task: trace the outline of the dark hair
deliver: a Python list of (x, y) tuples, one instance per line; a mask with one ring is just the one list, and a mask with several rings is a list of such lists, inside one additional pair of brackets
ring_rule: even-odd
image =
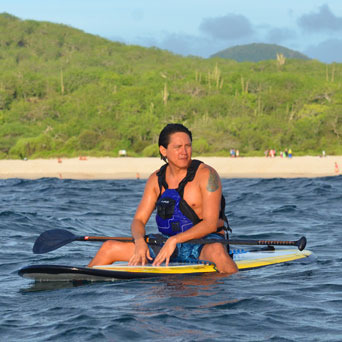
[[(192, 141), (192, 134), (190, 130), (183, 125), (182, 124), (174, 123), (170, 123), (172, 124), (167, 124), (162, 130), (160, 133), (159, 138), (159, 146), (167, 147), (170, 141), (170, 136), (175, 133), (181, 132), (185, 133), (189, 136), (191, 143)], [(165, 161), (166, 163), (166, 159), (160, 152), (161, 159)]]

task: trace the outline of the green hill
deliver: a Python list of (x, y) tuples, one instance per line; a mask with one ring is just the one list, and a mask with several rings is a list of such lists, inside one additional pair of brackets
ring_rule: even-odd
[(0, 14), (0, 158), (27, 158), (87, 155), (106, 156), (117, 156), (120, 149), (126, 149), (131, 156), (156, 156), (158, 151), (156, 145), (160, 129), (168, 122), (183, 122), (193, 131), (195, 154), (228, 155), (230, 148), (240, 149), (240, 155), (262, 155), (264, 150), (270, 148), (282, 149), (291, 147), (295, 154), (318, 154), (323, 149), (329, 154), (342, 154), (342, 97), (341, 86), (342, 64), (326, 65), (317, 61), (288, 59), (284, 65), (275, 59), (256, 63), (243, 63), (215, 58), (207, 59), (179, 56), (158, 49), (124, 45), (91, 35), (67, 26), (29, 20), (24, 21), (7, 14)]
[(277, 58), (277, 54), (283, 54), (286, 58), (295, 59), (310, 59), (302, 53), (277, 45), (273, 44), (254, 43), (245, 45), (231, 47), (216, 53), (210, 57), (217, 57), (229, 59), (234, 60), (240, 62), (258, 62), (264, 60), (273, 60)]

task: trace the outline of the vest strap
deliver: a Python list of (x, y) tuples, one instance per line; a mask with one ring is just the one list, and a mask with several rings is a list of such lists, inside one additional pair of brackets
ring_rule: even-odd
[(202, 162), (198, 160), (192, 160), (192, 161), (187, 171), (187, 175), (185, 177), (179, 184), (177, 191), (183, 199), (185, 185), (189, 182), (193, 181), (194, 178), (199, 167)]
[[(186, 175), (179, 184), (177, 189), (176, 189), (179, 194), (183, 198), (184, 191), (185, 185), (193, 180), (196, 174), (198, 168), (202, 162), (198, 160), (192, 160)], [(157, 173), (158, 178), (158, 182), (160, 190), (160, 195), (163, 187), (165, 188), (163, 189), (168, 189), (168, 185), (166, 181), (166, 169), (168, 165), (169, 164), (166, 164), (161, 167)]]
[(161, 196), (162, 187), (164, 187), (164, 189), (168, 189), (168, 184), (167, 184), (165, 179), (166, 169), (168, 165), (169, 164), (166, 164), (162, 166), (157, 173), (158, 178), (158, 182), (160, 190), (159, 197)]

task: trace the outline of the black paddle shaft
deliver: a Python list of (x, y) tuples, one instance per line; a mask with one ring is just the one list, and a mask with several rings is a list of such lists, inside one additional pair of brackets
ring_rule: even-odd
[[(272, 246), (276, 245), (289, 246), (297, 246), (300, 251), (304, 250), (307, 240), (303, 235), (299, 240), (295, 241), (289, 241), (267, 240), (244, 240), (226, 239), (228, 240), (220, 239), (195, 239), (187, 241), (186, 243), (199, 244), (207, 244), (220, 243), (228, 245), (265, 245)], [(162, 236), (158, 236), (151, 238), (147, 237), (146, 239), (147, 243), (152, 244), (159, 245), (165, 242), (168, 239)]]
[[(93, 236), (77, 236), (67, 230), (61, 229), (54, 229), (43, 232), (36, 240), (33, 247), (33, 253), (38, 254), (46, 253), (54, 250), (74, 241), (99, 241), (114, 240), (124, 242), (133, 242), (134, 240), (130, 237), (115, 237)], [(188, 241), (186, 243), (199, 244), (205, 244), (220, 243), (234, 245), (276, 245), (297, 246), (301, 252), (306, 246), (306, 238), (302, 237), (297, 241), (287, 241), (265, 240), (238, 240), (196, 239)], [(146, 237), (146, 242), (150, 244), (155, 244), (159, 245), (166, 242), (167, 238), (157, 234), (154, 238)]]

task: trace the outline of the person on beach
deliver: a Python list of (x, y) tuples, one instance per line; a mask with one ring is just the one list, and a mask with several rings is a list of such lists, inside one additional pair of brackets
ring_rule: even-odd
[[(228, 222), (224, 213), (225, 201), (222, 195), (222, 188), (220, 179), (216, 171), (211, 167), (197, 160), (192, 160), (192, 134), (186, 127), (180, 124), (167, 124), (161, 132), (159, 138), (159, 149), (161, 158), (167, 163), (152, 174), (147, 181), (143, 196), (137, 209), (131, 225), (131, 231), (134, 242), (124, 242), (109, 240), (104, 243), (88, 266), (103, 265), (119, 261), (128, 261), (130, 265), (144, 265), (149, 262), (158, 267), (164, 262), (167, 266), (170, 262), (196, 262), (200, 260), (213, 262), (220, 273), (234, 273), (239, 270), (227, 251), (227, 246), (219, 242), (227, 234)], [(156, 246), (147, 244), (145, 238), (146, 233), (145, 227), (155, 207), (157, 209), (156, 220), (159, 232), (168, 239), (163, 245)], [(218, 243), (204, 244), (191, 244), (186, 242), (193, 239), (217, 239)]]

